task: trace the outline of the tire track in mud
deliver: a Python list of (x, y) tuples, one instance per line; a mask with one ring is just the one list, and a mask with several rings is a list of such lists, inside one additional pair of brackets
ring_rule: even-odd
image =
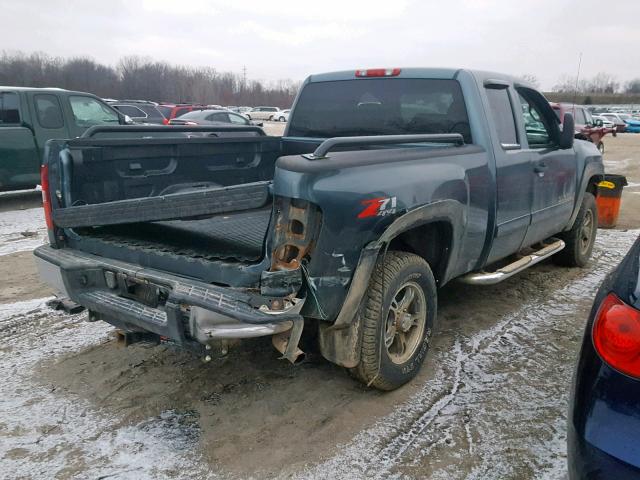
[(89, 348), (108, 340), (112, 327), (102, 322), (90, 323), (84, 321), (85, 314), (69, 315), (49, 309), (45, 298), (0, 305), (0, 391), (0, 478), (95, 478), (144, 479), (183, 478), (184, 472), (189, 472), (189, 478), (218, 478), (216, 474), (210, 472), (194, 449), (198, 441), (198, 429), (177, 412), (168, 411), (135, 425), (118, 425), (118, 419), (97, 410), (77, 392), (65, 392), (59, 395), (52, 386), (39, 384), (32, 379), (40, 361), (67, 353)]
[[(439, 363), (433, 377), (405, 403), (370, 428), (358, 434), (350, 444), (340, 447), (336, 456), (302, 473), (304, 478), (409, 478), (413, 477), (446, 478), (563, 478), (565, 469), (565, 421), (569, 380), (574, 366), (573, 355), (581, 339), (593, 296), (605, 274), (619, 262), (638, 235), (640, 231), (600, 231), (590, 269), (575, 280), (554, 292), (552, 298), (534, 298), (501, 319), (491, 327), (469, 336), (452, 331), (453, 324), (447, 332), (453, 336), (452, 348), (431, 356), (431, 362)], [(571, 349), (558, 343), (557, 335), (565, 335), (568, 329), (574, 337)], [(577, 310), (585, 313), (581, 325), (562, 324), (566, 320), (575, 320)], [(431, 461), (430, 457), (437, 449), (437, 456), (449, 459)], [(548, 361), (559, 357), (563, 360), (560, 365)]]

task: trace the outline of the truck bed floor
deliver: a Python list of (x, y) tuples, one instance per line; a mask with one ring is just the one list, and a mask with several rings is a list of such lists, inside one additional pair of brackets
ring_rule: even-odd
[(206, 219), (182, 221), (179, 220), (108, 226), (85, 229), (78, 232), (84, 239), (91, 240), (93, 245), (96, 241), (139, 253), (155, 253), (166, 255), (184, 256), (207, 260), (255, 261), (261, 258), (264, 238), (268, 227), (271, 211), (271, 207), (263, 209), (217, 216)]

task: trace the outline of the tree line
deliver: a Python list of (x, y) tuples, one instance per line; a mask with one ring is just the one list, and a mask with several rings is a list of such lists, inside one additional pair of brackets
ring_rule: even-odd
[[(2, 52), (0, 56), (0, 85), (39, 87), (56, 87), (92, 93), (104, 98), (129, 99), (140, 99), (161, 102), (216, 104), (225, 105), (271, 105), (283, 108), (291, 105), (299, 86), (298, 82), (287, 80), (265, 83), (258, 80), (248, 80), (241, 74), (219, 71), (213, 67), (196, 67), (176, 65), (137, 56), (125, 56), (114, 66), (102, 64), (88, 57), (60, 58), (41, 53), (26, 54), (21, 52), (14, 53)], [(550, 91), (559, 93), (596, 94), (623, 94), (640, 95), (640, 78), (621, 84), (612, 75), (602, 72), (591, 78), (586, 78), (576, 81), (575, 77), (563, 76)], [(535, 75), (525, 74), (519, 77), (538, 87), (540, 83)]]
[[(551, 92), (562, 93), (592, 94), (599, 95), (612, 95), (616, 94), (629, 95), (636, 95), (640, 94), (640, 78), (636, 78), (625, 83), (620, 82), (613, 76), (605, 72), (601, 72), (592, 77), (580, 79), (567, 75), (562, 76), (551, 89)], [(525, 74), (518, 77), (527, 81), (535, 86), (539, 86), (539, 82), (536, 76), (531, 74)]]
[(195, 67), (174, 65), (137, 56), (125, 56), (114, 66), (99, 63), (89, 57), (60, 58), (41, 53), (25, 54), (21, 52), (14, 53), (2, 52), (0, 56), (0, 85), (35, 87), (57, 87), (72, 90), (88, 92), (104, 98), (149, 100), (159, 102), (191, 103), (230, 105), (271, 105), (283, 108), (291, 105), (300, 83), (287, 80), (267, 83), (257, 80), (249, 80), (236, 73), (219, 71), (213, 67)]

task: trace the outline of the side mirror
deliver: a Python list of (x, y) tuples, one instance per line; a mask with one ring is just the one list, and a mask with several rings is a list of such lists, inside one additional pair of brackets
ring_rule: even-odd
[(595, 119), (594, 122), (594, 126), (599, 127), (603, 127), (604, 125), (603, 120), (599, 119)]
[(126, 114), (119, 113), (119, 124), (124, 125), (132, 125), (136, 123)]
[(264, 126), (264, 123), (262, 122), (255, 121), (251, 120), (250, 123), (255, 126), (262, 127)]
[(573, 147), (574, 138), (575, 130), (575, 124), (573, 116), (569, 113), (565, 113), (562, 126), (562, 130), (560, 134), (559, 143), (559, 147), (562, 149), (569, 149)]

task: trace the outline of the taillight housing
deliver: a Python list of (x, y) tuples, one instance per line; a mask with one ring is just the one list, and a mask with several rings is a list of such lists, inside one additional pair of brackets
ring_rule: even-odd
[(41, 177), (42, 201), (47, 229), (52, 230), (54, 227), (50, 197), (49, 172), (48, 165), (44, 164), (46, 165), (41, 165), (41, 171), (40, 169)]
[(381, 77), (398, 76), (401, 72), (401, 68), (379, 68), (377, 69), (368, 69), (356, 70), (355, 75), (357, 77)]
[(601, 358), (614, 369), (633, 377), (640, 378), (640, 311), (623, 302), (619, 297), (611, 293), (605, 297), (598, 310), (592, 332), (594, 347)]

